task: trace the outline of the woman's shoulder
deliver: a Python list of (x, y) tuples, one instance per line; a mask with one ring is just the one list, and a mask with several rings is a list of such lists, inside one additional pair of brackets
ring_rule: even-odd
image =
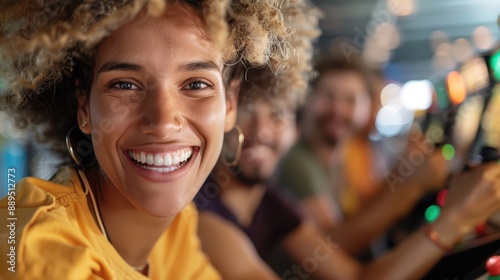
[[(99, 256), (91, 249), (91, 245), (68, 213), (67, 207), (64, 205), (72, 196), (77, 195), (74, 186), (55, 181), (49, 181), (37, 178), (25, 178), (16, 183), (15, 190), (11, 190), (6, 197), (0, 200), (0, 219), (9, 222), (10, 227), (0, 227), (0, 235), (7, 236), (8, 241), (0, 246), (1, 255), (0, 260), (0, 269), (7, 269), (11, 266), (18, 276), (29, 277), (42, 275), (56, 279), (62, 277), (68, 279), (82, 275), (91, 275), (92, 270), (99, 270)], [(11, 251), (11, 256), (7, 255)]]

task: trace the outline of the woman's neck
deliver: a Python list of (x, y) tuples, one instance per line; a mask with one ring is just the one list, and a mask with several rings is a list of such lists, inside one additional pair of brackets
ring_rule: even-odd
[(113, 246), (120, 255), (129, 265), (137, 267), (143, 265), (148, 261), (148, 257), (158, 239), (166, 230), (175, 217), (153, 217), (139, 210), (117, 189), (103, 173), (100, 169), (96, 168), (86, 172), (93, 192), (95, 194), (97, 206), (99, 211), (109, 240)]

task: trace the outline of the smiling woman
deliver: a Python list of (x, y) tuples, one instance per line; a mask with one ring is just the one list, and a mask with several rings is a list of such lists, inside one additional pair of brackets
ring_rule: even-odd
[[(204, 1), (200, 0), (178, 1), (55, 1), (21, 1), (1, 5), (0, 19), (3, 23), (0, 32), (1, 75), (9, 80), (9, 91), (1, 97), (0, 104), (25, 134), (47, 144), (68, 162), (50, 181), (28, 177), (17, 184), (17, 221), (15, 246), (11, 247), (1, 239), (1, 271), (13, 271), (4, 266), (14, 266), (12, 277), (24, 279), (140, 279), (148, 276), (153, 279), (218, 279), (217, 274), (200, 251), (196, 234), (197, 214), (190, 202), (214, 166), (220, 154), (224, 132), (231, 130), (236, 118), (236, 97), (242, 75), (240, 60), (252, 65), (269, 65), (278, 70), (291, 55), (287, 42), (291, 29), (283, 21), (283, 16), (275, 1)], [(0, 200), (0, 217), (7, 219), (8, 200)], [(3, 258), (12, 250), (16, 256), (14, 263), (9, 265)], [(91, 140), (91, 148), (84, 145)], [(1, 228), (0, 236), (6, 236)]]

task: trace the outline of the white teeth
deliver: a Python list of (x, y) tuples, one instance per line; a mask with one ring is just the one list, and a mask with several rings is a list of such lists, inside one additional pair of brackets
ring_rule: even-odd
[(172, 167), (158, 167), (144, 166), (140, 166), (143, 168), (149, 170), (155, 171), (161, 173), (166, 173), (171, 172), (180, 168), (180, 166)]
[[(152, 165), (146, 169), (154, 170), (160, 172), (171, 172), (165, 169), (166, 168), (178, 168), (179, 166), (171, 166), (187, 161), (192, 155), (192, 148), (185, 148), (174, 152), (166, 153), (149, 153), (145, 152), (133, 151), (129, 150), (129, 157), (138, 162), (143, 164)], [(164, 169), (161, 170), (156, 170), (153, 166), (160, 167)]]
[(154, 155), (154, 165), (157, 166), (162, 166), (163, 164), (163, 156), (158, 154)]
[(171, 165), (172, 165), (172, 156), (168, 153), (164, 155), (164, 165), (168, 166)]
[(154, 158), (153, 154), (147, 154), (146, 158), (146, 162), (147, 164), (152, 165), (154, 162)]
[(180, 159), (179, 161), (179, 155), (180, 154), (176, 153), (174, 155), (173, 153), (172, 160), (172, 164), (174, 164), (174, 165), (179, 163)]

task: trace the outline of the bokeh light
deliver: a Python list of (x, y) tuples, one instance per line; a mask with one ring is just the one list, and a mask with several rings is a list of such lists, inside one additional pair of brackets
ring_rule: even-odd
[(488, 50), (492, 48), (494, 44), (494, 39), (492, 34), (490, 30), (485, 26), (478, 26), (478, 27), (474, 29), (473, 34), (472, 36), (475, 47), (480, 50)]
[(427, 223), (431, 223), (435, 221), (439, 216), (441, 211), (441, 208), (437, 205), (430, 205), (426, 210), (424, 216)]
[(465, 99), (467, 94), (465, 84), (462, 76), (459, 72), (455, 71), (451, 71), (448, 75), (446, 79), (446, 83), (450, 99), (454, 104), (458, 104), (462, 103)]
[(486, 63), (482, 57), (476, 57), (466, 62), (461, 68), (461, 72), (466, 88), (466, 89), (469, 94), (480, 90), (488, 86), (489, 82), (489, 76), (488, 69)]
[(408, 81), (402, 86), (400, 95), (401, 101), (404, 107), (410, 110), (427, 110), (432, 104), (432, 99), (434, 88), (431, 82), (427, 80), (421, 80), (419, 81)]
[(387, 108), (390, 106), (383, 106), (378, 112), (376, 116), (375, 125), (377, 129), (380, 134), (386, 137), (392, 137), (397, 135), (403, 133), (407, 132), (411, 125), (414, 119), (414, 112), (402, 107), (398, 110), (394, 110), (393, 108)]
[(456, 64), (456, 62), (451, 53), (451, 46), (449, 43), (445, 42), (437, 46), (435, 54), (433, 60), (433, 66), (438, 70), (446, 70), (454, 68)]
[(447, 160), (452, 160), (455, 156), (455, 149), (453, 145), (449, 144), (445, 144), (442, 148), (442, 153), (443, 157)]
[(432, 49), (436, 52), (438, 51), (438, 47), (443, 44), (447, 44), (449, 47), (449, 41), (448, 37), (444, 31), (440, 30), (436, 30), (431, 34), (430, 39)]
[(393, 24), (384, 22), (377, 26), (374, 37), (377, 42), (381, 47), (385, 49), (390, 50), (394, 49), (398, 47), (401, 41), (401, 36), (398, 28)]
[(464, 103), (460, 106), (455, 119), (455, 125), (453, 131), (453, 141), (456, 149), (463, 151), (463, 149), (468, 149), (473, 141), (477, 133), (481, 120), (484, 105), (484, 101), (483, 96), (477, 95), (468, 97)]
[(401, 90), (401, 86), (397, 84), (393, 83), (389, 83), (382, 89), (380, 97), (381, 100), (381, 104), (389, 109), (392, 109), (396, 111), (400, 109), (402, 106), (399, 95)]
[(500, 85), (498, 85), (493, 89), (491, 98), (487, 109), (484, 114), (481, 125), (483, 130), (485, 131), (484, 136), (485, 145), (496, 147), (496, 146), (500, 145), (500, 92)]
[(412, 15), (415, 11), (415, 4), (414, 0), (387, 0), (387, 6), (389, 11), (393, 14), (397, 16), (407, 16)]
[(444, 82), (440, 82), (435, 86), (435, 90), (436, 92), (438, 105), (440, 109), (445, 109), (449, 107), (449, 100), (448, 95), (446, 90), (446, 86)]
[(443, 207), (445, 205), (448, 193), (448, 189), (443, 189), (439, 191), (436, 197), (436, 201), (438, 205), (439, 206)]
[(453, 44), (451, 48), (451, 52), (456, 61), (462, 62), (472, 57), (474, 53), (473, 49), (469, 42), (464, 38), (458, 38)]
[(497, 51), (491, 56), (490, 61), (490, 65), (493, 76), (493, 77), (496, 81), (500, 81), (500, 50)]
[(448, 38), (448, 35), (445, 34), (443, 30), (437, 30), (433, 32), (432, 32), (430, 40), (431, 40), (431, 46), (433, 51), (434, 49), (434, 52), (437, 52), (439, 46), (443, 44), (450, 44), (450, 42)]
[(365, 61), (370, 67), (375, 69), (380, 68), (380, 66), (388, 62), (390, 58), (390, 50), (386, 48), (379, 44), (378, 40), (374, 37), (370, 37), (367, 41), (363, 50), (362, 56)]
[(443, 121), (439, 121), (437, 119), (433, 120), (429, 126), (429, 127), (426, 132), (426, 139), (428, 139), (435, 143), (439, 143), (443, 142), (444, 138), (444, 134), (443, 125), (444, 125)]

